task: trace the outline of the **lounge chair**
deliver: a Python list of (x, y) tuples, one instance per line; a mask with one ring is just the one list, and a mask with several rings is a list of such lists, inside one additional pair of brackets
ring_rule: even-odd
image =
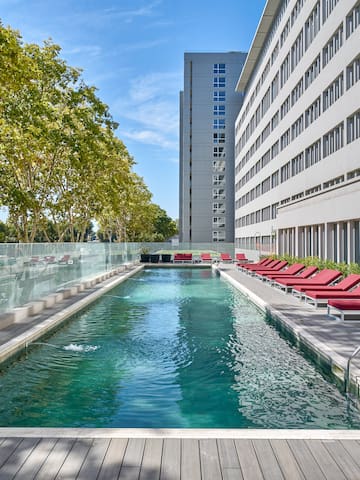
[(306, 287), (309, 291), (312, 287), (323, 286), (328, 285), (336, 280), (342, 276), (342, 272), (330, 269), (324, 269), (311, 278), (307, 279), (301, 279), (297, 278), (289, 279), (283, 279), (280, 277), (274, 279), (274, 286), (278, 287), (288, 293), (293, 289), (298, 289), (298, 287)]
[(282, 278), (286, 276), (287, 277), (296, 275), (302, 271), (305, 267), (303, 264), (297, 263), (299, 264), (295, 264), (291, 265), (287, 268), (279, 272), (274, 273), (272, 272), (266, 272), (262, 274), (262, 279), (266, 281), (271, 281), (272, 279), (273, 278), (277, 276)]
[(286, 275), (285, 272), (280, 272), (279, 271), (280, 275), (276, 274), (277, 273), (270, 274), (266, 277), (268, 278), (270, 283), (273, 285), (277, 282), (277, 279), (291, 280), (294, 279), (309, 279), (317, 272), (318, 268), (314, 266), (309, 266), (302, 271), (298, 274), (294, 275)]
[(66, 254), (62, 257), (62, 258), (58, 260), (58, 264), (61, 265), (69, 265), (73, 264), (73, 260), (72, 260), (70, 255)]
[(267, 257), (265, 258), (264, 258), (260, 261), (255, 263), (251, 263), (238, 265), (239, 269), (244, 270), (252, 269), (255, 268), (268, 265), (269, 263), (273, 261), (273, 259), (268, 257)]
[(201, 262), (204, 263), (212, 263), (212, 258), (210, 253), (202, 253), (200, 254)]
[(265, 266), (260, 266), (252, 269), (248, 268), (245, 272), (251, 275), (255, 274), (258, 271), (269, 272), (276, 272), (276, 270), (272, 270), (282, 261), (278, 260), (272, 260), (270, 263)]
[(192, 263), (192, 254), (190, 253), (176, 253), (174, 256), (174, 263)]
[(238, 266), (240, 264), (248, 263), (249, 261), (246, 257), (244, 253), (236, 253), (235, 258), (236, 262), (238, 262)]
[(288, 263), (287, 261), (279, 261), (274, 267), (270, 268), (264, 267), (264, 270), (256, 270), (252, 273), (256, 276), (259, 276), (260, 279), (263, 273), (273, 273), (277, 272), (280, 273), (280, 271), (284, 268), (285, 268)]
[(231, 254), (226, 253), (222, 253), (221, 252), (220, 257), (221, 262), (231, 262), (232, 264), (233, 260), (231, 256), (229, 255)]
[(352, 274), (342, 280), (338, 284), (331, 286), (327, 286), (319, 287), (310, 290), (301, 288), (301, 292), (304, 299), (306, 303), (312, 304), (316, 307), (327, 304), (327, 300), (330, 298), (333, 293), (337, 294), (337, 293), (341, 294), (344, 292), (349, 292), (353, 294), (354, 290), (349, 290), (351, 289), (360, 283), (360, 275), (356, 274)]
[(334, 309), (337, 314), (340, 314), (340, 318), (343, 322), (346, 318), (345, 317), (346, 315), (354, 317), (355, 320), (360, 320), (360, 299), (340, 299), (336, 300), (329, 300), (327, 308), (327, 315), (333, 317), (337, 317), (336, 313), (331, 314), (331, 309)]

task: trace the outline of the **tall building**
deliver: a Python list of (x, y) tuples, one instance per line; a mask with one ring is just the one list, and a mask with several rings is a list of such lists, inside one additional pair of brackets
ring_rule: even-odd
[(235, 245), (237, 249), (255, 248), (302, 256), (312, 255), (344, 262), (360, 262), (360, 2), (353, 0), (268, 0), (237, 86), (238, 92), (245, 92), (243, 106), (236, 121), (235, 174)]
[(242, 102), (242, 94), (235, 91), (235, 87), (247, 55), (238, 51), (227, 53), (184, 53), (184, 90), (180, 95), (180, 212), (179, 220), (180, 242), (234, 242), (234, 124)]

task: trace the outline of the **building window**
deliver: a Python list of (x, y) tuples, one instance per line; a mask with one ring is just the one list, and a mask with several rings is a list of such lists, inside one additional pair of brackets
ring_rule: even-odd
[(225, 133), (213, 133), (213, 143), (216, 144), (221, 143), (225, 143)]
[(225, 119), (214, 119), (213, 122), (213, 128), (216, 129), (225, 129)]
[(270, 87), (269, 87), (261, 101), (261, 111), (263, 116), (269, 108), (271, 104), (271, 96)]
[(292, 124), (291, 129), (291, 139), (293, 140), (298, 136), (300, 135), (303, 130), (304, 127), (303, 122), (303, 115), (302, 115)]
[(342, 121), (340, 124), (323, 136), (323, 156), (324, 158), (329, 155), (342, 148), (343, 146), (343, 130), (344, 126)]
[(360, 23), (360, 2), (357, 2), (357, 3), (354, 7), (346, 17), (346, 38), (348, 38), (355, 30), (359, 25)]
[(306, 147), (305, 154), (305, 168), (308, 168), (317, 163), (321, 160), (321, 143), (320, 139), (313, 144), (307, 148)]
[(347, 118), (347, 142), (348, 144), (357, 139), (360, 137), (360, 110), (354, 113), (354, 114)]
[(280, 179), (281, 183), (285, 182), (286, 181), (290, 178), (291, 174), (291, 165), (289, 160), (280, 170)]
[(346, 88), (348, 89), (352, 87), (360, 78), (360, 55), (357, 57), (347, 66), (346, 71)]
[(303, 55), (303, 32), (302, 29), (291, 48), (291, 71), (293, 71), (299, 62)]
[(272, 174), (271, 179), (271, 188), (274, 188), (279, 185), (279, 172), (278, 170)]
[(279, 73), (277, 73), (274, 78), (271, 85), (271, 101), (273, 102), (274, 100), (277, 96), (279, 92)]
[(326, 110), (336, 101), (343, 95), (344, 86), (343, 85), (343, 73), (340, 74), (329, 86), (323, 93), (323, 112)]
[(261, 168), (264, 168), (271, 160), (271, 158), (270, 149), (262, 156), (261, 161)]
[(320, 73), (320, 55), (318, 55), (315, 60), (308, 69), (305, 73), (305, 89), (309, 87), (310, 85)]
[(214, 187), (218, 187), (225, 186), (225, 175), (223, 174), (214, 174), (213, 177), (213, 185)]
[(271, 55), (271, 63), (273, 64), (275, 61), (279, 53), (279, 42), (277, 41)]
[(338, 0), (322, 0), (323, 22), (324, 23), (334, 8), (338, 2)]
[(308, 108), (305, 112), (305, 128), (306, 128), (317, 119), (320, 115), (321, 108), (321, 104), (320, 95)]
[(214, 91), (213, 94), (213, 99), (214, 101), (225, 102), (226, 98), (225, 91)]
[(225, 156), (225, 152), (224, 147), (213, 147), (213, 155), (215, 158), (218, 157), (223, 157)]
[(213, 217), (213, 228), (225, 228), (225, 217)]
[(289, 111), (290, 107), (290, 94), (285, 100), (281, 106), (280, 109), (280, 117), (282, 120)]
[(337, 52), (339, 50), (343, 43), (343, 28), (342, 23), (340, 26), (333, 35), (327, 43), (323, 49), (323, 54), (322, 52), (323, 58), (323, 68), (328, 63)]
[(213, 82), (213, 87), (216, 88), (225, 88), (225, 77), (214, 77)]
[(225, 115), (225, 105), (214, 105), (213, 108), (213, 114), (216, 115)]
[(267, 177), (261, 184), (261, 191), (263, 195), (271, 189), (271, 177)]
[(310, 45), (320, 29), (320, 2), (318, 1), (315, 6), (305, 23), (304, 29), (305, 35), (305, 50), (307, 50)]
[(226, 210), (225, 203), (218, 202), (214, 202), (216, 203), (213, 203), (213, 214), (225, 214)]
[(272, 131), (276, 128), (279, 123), (279, 111), (277, 111), (274, 115), (271, 120), (271, 129)]
[(304, 0), (297, 0), (297, 1), (291, 13), (291, 25), (292, 27), (296, 19), (300, 12), (304, 2)]
[[(213, 171), (216, 172), (225, 172), (226, 168), (226, 165), (225, 160), (217, 160), (213, 161)], [(215, 147), (213, 148), (218, 148), (216, 147)], [(221, 148), (220, 146), (219, 148)]]
[(222, 63), (218, 64), (214, 64), (213, 69), (213, 73), (216, 74), (225, 74), (226, 72), (226, 65)]
[(213, 231), (212, 234), (212, 241), (215, 242), (224, 242), (225, 240), (225, 231)]
[(280, 47), (282, 47), (289, 33), (290, 29), (290, 19), (286, 22), (285, 26), (280, 35)]
[(290, 75), (290, 54), (288, 54), (285, 58), (283, 62), (280, 67), (280, 83), (281, 87), (283, 87)]
[(280, 149), (282, 150), (288, 146), (290, 142), (290, 129), (287, 129), (284, 133), (280, 138)]
[(213, 191), (213, 200), (224, 200), (226, 199), (225, 190), (224, 188), (214, 188)]
[(278, 140), (272, 145), (271, 150), (271, 158), (273, 159), (278, 155), (279, 151), (279, 142)]
[(301, 96), (303, 93), (304, 89), (304, 85), (303, 76), (294, 88), (291, 93), (291, 100), (292, 106), (294, 105)]
[(294, 176), (304, 170), (304, 156), (302, 151), (300, 154), (295, 157), (291, 160), (291, 176)]

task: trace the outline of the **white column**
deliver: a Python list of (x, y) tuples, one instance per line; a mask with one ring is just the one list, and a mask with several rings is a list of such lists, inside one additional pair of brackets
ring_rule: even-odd
[(294, 255), (297, 257), (299, 257), (299, 228), (297, 225), (295, 228), (294, 236), (295, 234), (294, 243)]
[(340, 227), (341, 225), (339, 221), (336, 225), (337, 238), (336, 261), (339, 262), (341, 261), (341, 242), (342, 244), (341, 229)]
[(354, 261), (354, 254), (353, 250), (355, 249), (353, 248), (354, 242), (354, 233), (353, 222), (348, 220), (347, 225), (347, 245), (343, 247), (347, 248), (347, 263), (349, 264)]

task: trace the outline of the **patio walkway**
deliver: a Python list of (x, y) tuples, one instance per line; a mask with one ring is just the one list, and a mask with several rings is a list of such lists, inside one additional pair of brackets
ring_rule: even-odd
[(86, 480), (115, 479), (206, 480), (282, 480), (314, 479), (355, 480), (360, 479), (360, 434), (352, 432), (287, 431), (247, 431), (240, 433), (232, 431), (210, 431), (210, 437), (215, 434), (218, 438), (209, 438), (208, 431), (199, 430), (176, 432), (170, 437), (163, 431), (148, 431), (148, 435), (132, 430), (127, 432), (130, 436), (116, 435), (120, 431), (92, 431), (69, 429), (66, 436), (50, 429), (47, 436), (41, 436), (45, 430), (37, 432), (30, 429), (25, 436), (12, 437), (10, 431), (0, 433), (4, 438), (0, 440), (0, 480), (11, 479), (81, 479)]

